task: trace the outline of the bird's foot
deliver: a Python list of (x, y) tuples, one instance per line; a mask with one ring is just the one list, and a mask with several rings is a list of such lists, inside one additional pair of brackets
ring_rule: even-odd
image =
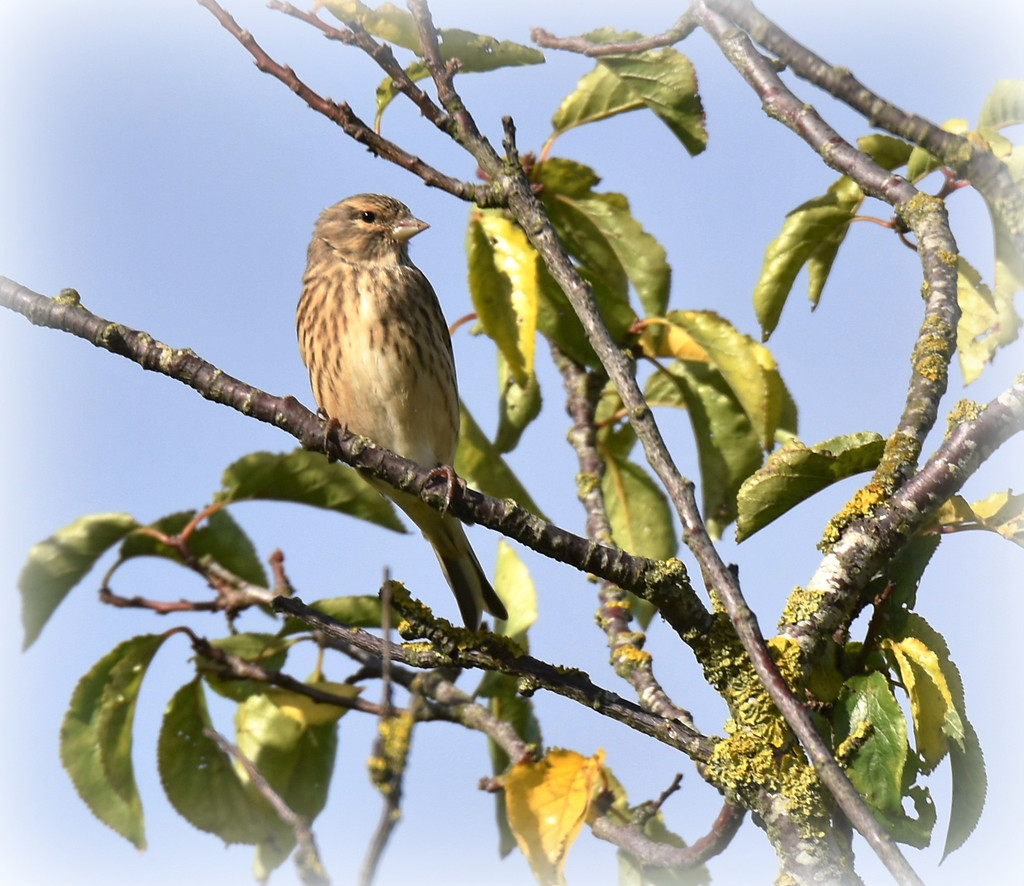
[[(326, 452), (330, 436), (335, 431), (339, 431), (342, 437), (347, 433), (347, 426), (336, 419), (326, 414), (322, 409), (318, 409), (317, 413), (319, 417), (325, 419), (323, 438), (323, 448)], [(334, 463), (339, 460), (328, 452), (327, 456), (330, 463)]]
[(441, 513), (446, 514), (451, 505), (455, 488), (458, 486), (465, 487), (465, 481), (457, 476), (452, 466), (448, 465), (438, 465), (429, 472), (425, 480), (425, 487), (441, 479), (445, 483), (444, 492), (444, 507)]

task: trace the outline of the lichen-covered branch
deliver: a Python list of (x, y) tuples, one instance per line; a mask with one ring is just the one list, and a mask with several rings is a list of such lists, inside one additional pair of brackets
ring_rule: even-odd
[[(567, 437), (578, 458), (577, 491), (585, 510), (588, 536), (596, 542), (608, 545), (615, 544), (605, 506), (601, 483), (605, 467), (597, 448), (595, 424), (595, 409), (604, 381), (603, 375), (587, 371), (565, 355), (552, 343), (551, 348), (553, 359), (562, 375), (566, 392), (567, 410), (573, 424)], [(643, 649), (645, 636), (642, 630), (630, 626), (631, 617), (628, 595), (620, 588), (607, 582), (601, 582), (598, 622), (607, 635), (611, 662), (617, 674), (633, 686), (641, 705), (658, 715), (693, 725), (690, 713), (673, 702), (654, 675), (652, 656)], [(706, 620), (710, 625), (710, 613)]]
[[(528, 692), (544, 689), (575, 701), (595, 711), (680, 750), (699, 762), (710, 757), (715, 743), (685, 724), (659, 717), (597, 685), (582, 671), (554, 666), (525, 654), (507, 639), (453, 627), (443, 620), (433, 618), (425, 608), (415, 608), (415, 626), (409, 625), (416, 636), (427, 636), (428, 642), (391, 644), (391, 659), (413, 667), (431, 669), (457, 667), (480, 669), (511, 675), (519, 680), (521, 691)], [(364, 649), (379, 657), (386, 641), (366, 631), (344, 625), (306, 605), (299, 599), (281, 597), (274, 601), (275, 609), (297, 618), (324, 635), (332, 643)]]
[(798, 642), (810, 660), (815, 660), (822, 646), (835, 631), (848, 623), (859, 601), (861, 589), (912, 535), (923, 527), (991, 454), (1012, 436), (1024, 430), (1024, 378), (1023, 374), (1002, 394), (990, 403), (973, 419), (960, 423), (916, 474), (891, 496), (878, 502), (869, 516), (853, 521), (826, 555), (805, 589), (797, 590), (789, 603), (780, 632)]

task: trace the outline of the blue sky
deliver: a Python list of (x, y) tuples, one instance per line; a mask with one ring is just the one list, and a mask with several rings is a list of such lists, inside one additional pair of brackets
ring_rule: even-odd
[[(0, 273), (46, 294), (74, 285), (90, 310), (196, 352), (230, 373), (264, 389), (313, 403), (295, 342), (294, 313), (309, 234), (319, 209), (353, 192), (394, 193), (432, 226), (412, 244), (413, 258), (432, 280), (450, 320), (470, 311), (463, 252), (467, 207), (370, 155), (251, 64), (248, 55), (195, 2), (55, 2), (0, 5)], [(247, 451), (292, 449), (291, 437), (203, 401), (187, 388), (5, 312), (0, 315), (0, 487), (4, 549), (0, 572), (9, 615), (0, 629), (6, 720), (0, 776), (0, 872), (7, 883), (246, 883), (250, 850), (224, 847), (176, 818), (154, 774), (156, 734), (163, 705), (191, 672), (184, 640), (168, 642), (142, 688), (134, 757), (147, 816), (150, 849), (142, 855), (91, 817), (60, 767), (57, 750), (61, 718), (78, 677), (121, 639), (178, 623), (97, 604), (95, 575), (68, 598), (32, 649), (22, 654), (15, 581), (28, 547), (84, 513), (127, 511), (144, 521), (210, 501), (224, 467)], [(566, 134), (554, 152), (593, 165), (605, 189), (627, 193), (636, 216), (666, 247), (673, 269), (672, 308), (714, 308), (746, 332), (757, 334), (750, 298), (765, 247), (789, 209), (824, 190), (835, 178), (795, 136), (773, 123), (706, 37), (697, 33), (681, 47), (697, 65), (711, 139), (707, 153), (692, 160), (652, 115), (634, 114)], [(809, 443), (860, 429), (888, 433), (900, 414), (921, 307), (915, 256), (876, 225), (853, 230), (815, 314), (797, 290), (770, 345), (801, 410), (801, 435)], [(1021, 551), (978, 532), (945, 540), (922, 590), (918, 609), (947, 639), (965, 680), (969, 714), (980, 735), (990, 772), (989, 806), (972, 841), (938, 868), (948, 804), (948, 775), (930, 781), (940, 814), (934, 847), (910, 857), (929, 883), (962, 883), (967, 876), (994, 875), (1015, 858), (1021, 789), (1017, 698), (1006, 699), (1019, 641)], [(926, 2), (800, 3), (779, 0), (761, 5), (795, 36), (896, 103), (936, 121), (976, 116), (995, 79), (1024, 77), (1022, 14), (999, 0), (959, 5)], [(417, 732), (402, 818), (379, 882), (403, 883), (410, 865), (438, 872), (440, 882), (530, 882), (522, 856), (496, 861), (492, 798), (475, 787), (489, 767), (483, 740), (454, 726), (436, 725)], [(424, 542), (303, 508), (249, 503), (234, 512), (264, 554), (284, 549), (291, 579), (304, 599), (376, 591), (384, 564), (446, 616), (455, 611)], [(692, 841), (703, 834), (718, 810), (718, 798), (678, 755), (558, 699), (537, 698), (546, 743), (591, 754), (600, 746), (634, 802), (657, 796), (680, 770), (684, 788), (665, 808), (670, 826)], [(813, 574), (821, 528), (857, 486), (851, 480), (812, 500), (741, 546), (721, 543), (766, 631), (773, 625), (790, 589)], [(251, 0), (227, 5), (277, 59), (290, 64), (310, 85), (371, 119), (379, 72), (370, 61)], [(591, 63), (550, 51), (545, 66), (459, 78), (458, 86), (484, 132), (498, 142), (502, 114), (515, 117), (521, 150), (539, 149), (550, 132), (550, 116)], [(507, 7), (437, 0), (435, 21), (525, 42), (533, 24), (564, 35), (607, 25), (653, 33), (673, 22), (679, 10), (664, 2), (555, 4), (526, 0)], [(539, 588), (541, 618), (530, 637), (536, 656), (588, 670), (597, 682), (629, 695), (607, 666), (603, 635), (591, 625), (596, 593), (582, 576), (521, 551)], [(341, 753), (328, 808), (315, 830), (335, 883), (350, 883), (380, 810), (363, 771), (374, 723), (354, 715), (342, 720)], [(547, 515), (568, 528), (582, 531), (558, 378), (544, 363), (545, 412), (510, 461)], [(661, 680), (707, 731), (720, 733), (724, 709), (665, 626), (655, 622), (649, 642)], [(494, 346), (463, 328), (454, 339), (463, 397), (485, 429), (495, 428)], [(475, 165), (400, 101), (385, 116), (384, 133), (453, 175), (472, 179)], [(747, 821), (732, 848), (711, 865), (718, 884), (770, 880), (775, 860), (760, 832)], [(951, 207), (960, 249), (988, 276), (992, 253), (984, 209), (974, 193), (960, 192)], [(123, 572), (120, 590), (166, 598), (201, 597), (206, 590), (178, 569), (140, 566)], [(974, 498), (1020, 483), (1021, 444), (1015, 441), (981, 470), (966, 492)], [(984, 402), (1005, 387), (1024, 361), (1018, 344), (965, 393), (955, 373), (945, 408), (964, 395)], [(611, 882), (614, 853), (586, 836), (569, 859), (570, 882)], [(697, 474), (685, 415), (667, 415), (662, 424), (683, 472)], [(867, 127), (809, 87), (798, 88), (849, 139)], [(497, 537), (477, 528), (471, 534), (485, 567), (493, 567)], [(857, 851), (869, 883), (888, 881), (863, 844)], [(213, 635), (223, 626), (197, 616), (180, 620)], [(241, 626), (267, 630), (269, 621), (251, 614)], [(287, 864), (272, 882), (296, 882)]]

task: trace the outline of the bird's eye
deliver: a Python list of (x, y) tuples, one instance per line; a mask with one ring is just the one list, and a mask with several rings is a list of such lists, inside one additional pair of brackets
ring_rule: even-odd
[(372, 211), (366, 210), (361, 213), (361, 218), (363, 222), (371, 224), (376, 221), (376, 214)]

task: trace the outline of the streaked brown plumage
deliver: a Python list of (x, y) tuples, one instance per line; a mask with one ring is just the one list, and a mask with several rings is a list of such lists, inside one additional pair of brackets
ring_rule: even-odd
[[(432, 286), (408, 257), (408, 240), (427, 227), (399, 201), (382, 195), (356, 194), (324, 210), (315, 226), (297, 314), (297, 329), (302, 358), (309, 371), (314, 396), (322, 411), (349, 429), (425, 467), (452, 464), (459, 433), (459, 407), (453, 354), (447, 326)], [(467, 626), (477, 628), (483, 609), (504, 620), (508, 614), (487, 579), (458, 519), (435, 511), (417, 498), (371, 480), (377, 489), (394, 500), (431, 542)]]

